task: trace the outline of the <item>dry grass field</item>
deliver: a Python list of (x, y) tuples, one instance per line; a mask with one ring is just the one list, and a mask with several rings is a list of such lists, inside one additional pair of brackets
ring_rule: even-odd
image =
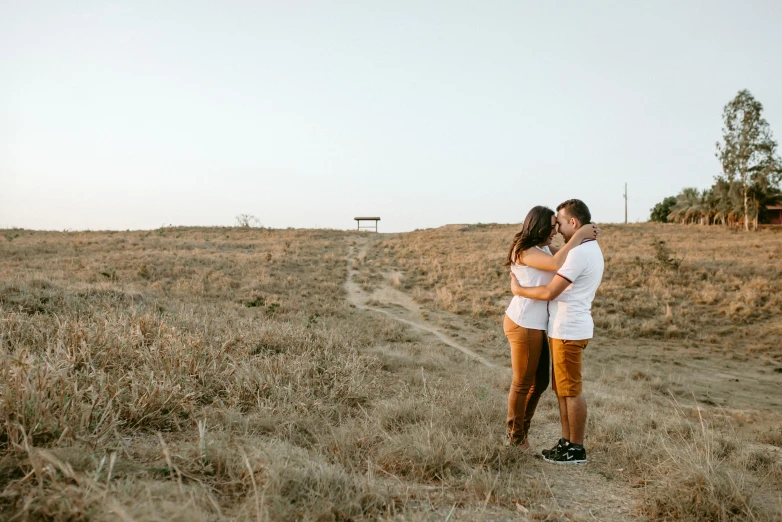
[[(577, 468), (554, 466), (502, 445), (511, 364), (500, 320), (510, 296), (503, 260), (516, 226), (470, 225), (395, 234), (237, 228), (164, 228), (149, 232), (0, 232), (0, 520), (501, 520), (782, 520), (782, 232), (774, 229), (746, 235), (715, 227), (656, 225), (604, 226), (601, 245), (606, 256), (606, 273), (595, 303), (596, 337), (585, 352), (585, 393), (590, 406), (586, 443), (591, 463)], [(555, 398), (547, 391), (534, 420), (530, 440), (536, 448), (549, 447), (559, 437)]]

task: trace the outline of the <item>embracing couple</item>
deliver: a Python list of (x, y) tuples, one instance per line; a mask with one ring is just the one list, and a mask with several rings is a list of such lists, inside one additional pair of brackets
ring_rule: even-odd
[[(514, 445), (532, 453), (527, 437), (531, 421), (539, 399), (549, 382), (549, 365), (553, 369), (552, 388), (558, 398), (562, 432), (559, 442), (552, 448), (541, 452), (545, 461), (566, 464), (584, 464), (587, 460), (583, 443), (587, 414), (587, 405), (582, 393), (582, 354), (593, 334), (591, 304), (602, 279), (604, 264), (602, 252), (596, 240), (599, 230), (591, 221), (589, 209), (581, 200), (571, 199), (559, 205), (556, 213), (547, 207), (537, 206), (530, 210), (510, 248), (506, 265), (511, 271), (511, 288), (514, 296), (504, 317), (504, 331), (510, 343), (513, 377), (508, 400), (507, 433), (506, 445)], [(559, 249), (549, 246), (557, 233), (562, 234), (566, 243)]]

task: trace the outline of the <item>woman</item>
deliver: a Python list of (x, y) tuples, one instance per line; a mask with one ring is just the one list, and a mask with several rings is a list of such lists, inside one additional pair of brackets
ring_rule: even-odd
[[(514, 296), (504, 316), (504, 332), (510, 343), (513, 378), (508, 399), (508, 409), (506, 445), (515, 445), (528, 452), (532, 452), (527, 437), (530, 424), (539, 399), (549, 382), (549, 353), (546, 333), (548, 322), (547, 302)], [(557, 223), (554, 211), (544, 206), (536, 206), (530, 210), (523, 223), (522, 230), (514, 236), (505, 266), (512, 271), (520, 285), (527, 287), (548, 285), (564, 262), (568, 253), (584, 239), (596, 237), (598, 228), (594, 225), (581, 227), (571, 240), (559, 249), (549, 246), (557, 233)]]

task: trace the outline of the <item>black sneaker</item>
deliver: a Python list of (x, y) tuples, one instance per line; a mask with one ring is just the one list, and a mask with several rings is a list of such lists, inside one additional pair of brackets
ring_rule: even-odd
[(570, 443), (569, 441), (563, 438), (560, 438), (557, 444), (553, 448), (546, 450), (542, 450), (541, 453), (545, 460), (547, 458), (552, 458), (560, 452), (564, 451)]
[(556, 455), (550, 455), (544, 458), (545, 461), (559, 464), (585, 464), (587, 461), (586, 452), (583, 446), (584, 445), (569, 443), (563, 451), (559, 451)]

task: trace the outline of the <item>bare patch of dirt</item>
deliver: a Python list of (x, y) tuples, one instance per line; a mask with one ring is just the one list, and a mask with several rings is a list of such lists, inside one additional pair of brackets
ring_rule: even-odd
[[(369, 293), (363, 290), (353, 279), (356, 271), (353, 267), (353, 260), (365, 254), (370, 245), (370, 240), (365, 240), (358, 249), (352, 247), (346, 259), (347, 267), (347, 276), (345, 284), (349, 302), (358, 308), (383, 314), (407, 325), (436, 337), (439, 341), (460, 351), (469, 357), (487, 367), (492, 368), (496, 365), (484, 357), (476, 353), (472, 350), (454, 341), (437, 327), (429, 324), (421, 317), (419, 306), (406, 294), (385, 284)], [(379, 305), (369, 304), (378, 303)]]

